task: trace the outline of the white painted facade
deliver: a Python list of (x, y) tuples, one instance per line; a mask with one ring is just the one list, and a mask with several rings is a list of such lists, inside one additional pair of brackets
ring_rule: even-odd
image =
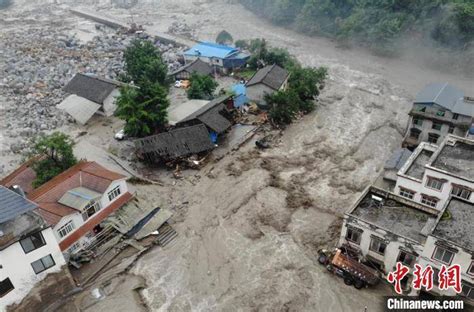
[[(247, 97), (250, 101), (257, 103), (263, 104), (265, 96), (268, 94), (270, 95), (278, 91), (276, 91), (263, 83), (259, 83), (254, 85), (248, 86), (246, 87)], [(288, 89), (288, 77), (280, 87), (279, 91)]]
[[(397, 179), (394, 191), (397, 194), (401, 195), (403, 190), (403, 189), (415, 192), (412, 200), (418, 203), (422, 203), (422, 194), (424, 194), (439, 199), (436, 205), (434, 208), (440, 211), (444, 206), (448, 200), (451, 194), (454, 185), (461, 185), (469, 189), (474, 189), (474, 182), (457, 176), (450, 173), (431, 166), (430, 164), (425, 165), (425, 169), (421, 180), (410, 176), (406, 173), (412, 164), (416, 159), (423, 149), (435, 152), (440, 149), (434, 145), (425, 143), (421, 143), (405, 164), (397, 174)], [(444, 181), (440, 190), (429, 187), (428, 182), (429, 178), (433, 178)], [(467, 200), (474, 203), (474, 196), (472, 193)], [(432, 156), (436, 158), (436, 153)]]
[[(95, 215), (93, 215), (88, 219), (84, 222), (81, 212), (77, 211), (76, 213), (63, 217), (54, 227), (53, 229), (55, 237), (58, 243), (62, 241), (75, 232), (79, 228), (88, 222), (88, 221), (93, 219)], [(99, 204), (100, 210), (96, 212), (96, 214), (107, 207), (128, 191), (128, 187), (125, 179), (117, 180), (112, 182), (99, 200)], [(59, 234), (59, 230), (70, 221), (73, 223), (74, 230), (65, 236), (61, 238)], [(120, 190), (120, 195), (115, 198), (111, 201), (108, 196), (110, 192), (116, 188), (117, 186)], [(86, 245), (91, 241), (87, 236), (83, 236), (78, 240), (80, 248)]]
[[(8, 305), (19, 303), (39, 281), (43, 280), (48, 274), (60, 271), (61, 267), (65, 265), (65, 260), (60, 250), (52, 229), (48, 227), (41, 232), (45, 241), (45, 245), (26, 254), (18, 241), (5, 249), (0, 251), (0, 282), (8, 278), (15, 288), (4, 296), (0, 298), (0, 311), (5, 311)], [(31, 263), (49, 255), (54, 259), (55, 265), (48, 269), (38, 274), (35, 273)]]

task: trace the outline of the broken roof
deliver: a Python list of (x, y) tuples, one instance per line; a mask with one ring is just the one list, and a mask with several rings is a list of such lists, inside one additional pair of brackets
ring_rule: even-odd
[(379, 227), (388, 232), (391, 232), (400, 236), (407, 237), (420, 243), (424, 243), (425, 237), (422, 233), (426, 233), (426, 227), (434, 222), (438, 215), (437, 211), (428, 207), (421, 205), (402, 197), (375, 187), (370, 187), (364, 193), (354, 207), (348, 214), (361, 220)]
[(189, 73), (191, 74), (196, 73), (200, 75), (211, 75), (213, 72), (213, 68), (207, 63), (203, 61), (199, 58), (187, 64), (173, 72), (168, 75), (173, 76), (184, 71)]
[(190, 121), (196, 119), (198, 120), (217, 133), (221, 133), (232, 127), (232, 123), (219, 113), (225, 109), (225, 105), (223, 103), (232, 97), (232, 95), (223, 95), (211, 101), (192, 114), (178, 122), (178, 124), (182, 124)]
[(200, 124), (194, 126), (179, 128), (152, 136), (136, 140), (135, 145), (138, 153), (149, 158), (159, 158), (172, 159), (191, 155), (210, 150), (215, 146), (212, 144), (206, 125)]
[(174, 105), (169, 107), (168, 112), (168, 121), (170, 125), (175, 125), (179, 122), (198, 111), (210, 102), (206, 100), (201, 100), (193, 99), (195, 100), (190, 100), (186, 102)]
[(65, 111), (75, 119), (76, 121), (82, 125), (85, 125), (92, 117), (102, 106), (83, 97), (78, 96), (74, 94), (71, 94), (59, 104), (58, 103), (57, 108)]
[(56, 224), (63, 217), (77, 212), (77, 210), (59, 203), (60, 200), (65, 193), (75, 188), (84, 187), (98, 193), (103, 194), (112, 182), (126, 178), (127, 177), (109, 170), (94, 162), (81, 161), (80, 162), (39, 187), (32, 192), (28, 194), (28, 198), (38, 204), (40, 208), (39, 212), (49, 224)]
[(433, 157), (432, 162), (430, 166), (447, 172), (457, 176), (460, 176), (469, 179), (470, 181), (474, 181), (474, 140), (465, 139), (463, 138), (450, 135), (446, 139)]
[(270, 65), (263, 68), (256, 72), (252, 78), (248, 81), (246, 85), (247, 87), (258, 84), (262, 83), (275, 90), (279, 90), (288, 77), (289, 75), (288, 71), (275, 64), (274, 65)]
[(465, 200), (455, 197), (451, 197), (444, 211), (448, 211), (448, 216), (445, 215), (440, 218), (433, 231), (433, 235), (439, 238), (444, 239), (469, 250), (473, 251), (474, 239), (474, 228), (472, 225), (472, 221), (474, 218), (474, 204)]
[(65, 92), (79, 96), (89, 100), (98, 104), (103, 104), (104, 101), (116, 88), (127, 85), (118, 81), (117, 81), (104, 78), (93, 75), (78, 73), (73, 78), (65, 87), (64, 90)]
[(464, 92), (452, 86), (447, 83), (433, 83), (428, 85), (418, 93), (414, 103), (419, 104), (426, 104), (433, 103), (453, 112), (454, 113), (470, 116), (474, 116), (474, 103), (467, 101), (464, 97)]

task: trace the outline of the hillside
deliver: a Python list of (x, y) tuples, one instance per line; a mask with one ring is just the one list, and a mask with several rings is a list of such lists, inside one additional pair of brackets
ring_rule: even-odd
[(312, 35), (321, 35), (339, 39), (342, 43), (351, 43), (356, 42), (383, 54), (391, 54), (396, 51), (401, 39), (410, 39), (437, 47), (443, 47), (458, 50), (467, 50), (472, 48), (474, 40), (474, 1), (468, 0), (357, 0), (239, 0), (245, 7), (279, 25), (286, 26), (290, 25), (302, 32)]

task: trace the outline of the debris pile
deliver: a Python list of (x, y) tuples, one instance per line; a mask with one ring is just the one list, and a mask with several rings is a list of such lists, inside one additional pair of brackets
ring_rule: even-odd
[(195, 28), (193, 28), (185, 23), (175, 21), (172, 24), (168, 29), (168, 33), (185, 37), (191, 39), (197, 39), (196, 33), (195, 32)]

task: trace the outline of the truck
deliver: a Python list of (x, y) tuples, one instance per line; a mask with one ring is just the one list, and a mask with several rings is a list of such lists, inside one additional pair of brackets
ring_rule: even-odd
[(322, 249), (318, 250), (318, 262), (326, 267), (331, 272), (343, 278), (345, 284), (349, 286), (353, 285), (357, 289), (375, 285), (381, 280), (381, 274), (376, 270), (360, 262), (356, 259), (350, 256), (344, 248), (336, 248), (332, 250)]

